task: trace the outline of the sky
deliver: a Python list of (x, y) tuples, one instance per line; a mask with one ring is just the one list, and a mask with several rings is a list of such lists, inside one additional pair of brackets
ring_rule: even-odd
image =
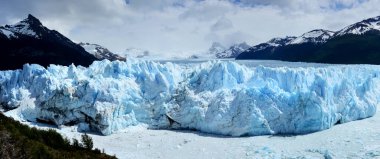
[(128, 48), (137, 48), (169, 56), (193, 54), (206, 51), (213, 42), (218, 42), (225, 46), (229, 46), (236, 43), (245, 42), (252, 45), (267, 41), (274, 37), (299, 36), (308, 31), (315, 29), (325, 29), (336, 31), (346, 26), (364, 19), (380, 15), (380, 0), (64, 0), (0, 0), (0, 25), (12, 24), (26, 18), (29, 13), (38, 18), (47, 27), (58, 31), (76, 42), (88, 42), (102, 45), (114, 52), (122, 52)]

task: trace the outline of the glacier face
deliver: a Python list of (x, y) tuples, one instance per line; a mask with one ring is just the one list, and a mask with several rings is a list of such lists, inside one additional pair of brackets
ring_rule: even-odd
[(106, 60), (93, 63), (90, 67), (60, 66), (52, 65), (46, 69), (38, 65), (24, 65), (22, 70), (0, 72), (0, 104), (6, 109), (16, 109), (23, 119), (31, 121), (44, 121), (51, 122), (57, 125), (78, 125), (81, 130), (94, 130), (106, 135), (132, 125), (145, 124), (152, 128), (195, 129), (204, 132), (234, 136), (274, 134), (303, 134), (327, 129), (338, 123), (342, 123), (374, 116), (380, 97), (379, 84), (380, 67), (368, 65), (348, 65), (313, 67), (268, 67), (260, 66), (250, 67), (230, 61), (212, 61), (187, 65), (138, 60), (130, 60), (126, 62), (115, 61), (111, 62)]

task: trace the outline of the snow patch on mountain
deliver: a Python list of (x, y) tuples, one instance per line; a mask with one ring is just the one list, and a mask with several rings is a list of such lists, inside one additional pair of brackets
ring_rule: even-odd
[(270, 46), (279, 47), (277, 46), (282, 46), (286, 44), (295, 39), (296, 39), (296, 37), (288, 36), (284, 38), (274, 38), (268, 41), (267, 44)]
[(234, 44), (227, 48), (220, 43), (218, 42), (213, 42), (210, 48), (206, 51), (194, 54), (188, 58), (193, 59), (206, 59), (225, 58), (234, 58), (244, 51), (251, 47), (246, 43), (245, 42), (241, 43)]
[(209, 133), (238, 136), (245, 135), (286, 134), (303, 134), (327, 129), (338, 123), (342, 123), (374, 116), (380, 97), (380, 85), (379, 81), (380, 67), (364, 65), (353, 65), (296, 68), (280, 67), (272, 68), (260, 66), (254, 67), (249, 67), (229, 61), (213, 61), (197, 64), (187, 67), (178, 64), (168, 63), (161, 64), (156, 62), (130, 59), (126, 62), (115, 61), (111, 62), (106, 60), (95, 62), (88, 68), (71, 66), (67, 67), (52, 65), (46, 69), (38, 65), (24, 65), (23, 70), (5, 71), (0, 72), (0, 103), (4, 109), (15, 109), (22, 118), (31, 121), (41, 120), (51, 122), (57, 125), (78, 125), (81, 130), (95, 130), (107, 135), (124, 128), (134, 125), (145, 124), (152, 128), (193, 129)]
[(218, 53), (216, 53), (216, 57), (219, 58), (234, 58), (238, 56), (238, 55), (246, 50), (251, 47), (251, 46), (244, 42), (243, 43), (237, 44), (235, 44), (228, 48), (228, 49)]
[(0, 28), (0, 33), (4, 34), (8, 39), (17, 37), (14, 33), (10, 31), (3, 28)]
[(37, 32), (42, 30), (49, 31), (47, 28), (45, 28), (39, 20), (33, 16), (29, 14), (27, 18), (13, 25), (10, 25), (0, 26), (0, 30), (7, 35), (8, 38), (12, 37), (17, 38), (17, 34), (29, 36), (37, 38), (41, 38), (42, 35), (38, 34)]
[(14, 25), (12, 25), (8, 27), (7, 27), (10, 31), (19, 33), (25, 35), (33, 36), (34, 37), (38, 37), (36, 33), (31, 29), (29, 23), (25, 22), (26, 21), (22, 21)]
[(274, 38), (265, 43), (262, 43), (249, 48), (249, 49), (246, 50), (250, 52), (256, 51), (260, 51), (268, 48), (274, 48), (287, 45), (289, 43), (295, 39), (296, 39), (296, 37), (288, 36), (284, 38)]
[(87, 52), (95, 56), (97, 59), (102, 60), (107, 59), (112, 61), (115, 60), (125, 61), (127, 59), (124, 57), (122, 57), (118, 55), (113, 53), (106, 48), (97, 44), (83, 43), (79, 43), (79, 45), (83, 47)]
[(254, 52), (263, 50), (268, 49), (275, 49), (279, 47), (290, 45), (293, 45), (307, 43), (316, 43), (316, 44), (320, 43), (324, 43), (331, 38), (332, 38), (335, 33), (331, 31), (319, 29), (318, 30), (314, 30), (306, 33), (298, 37), (289, 36), (282, 38), (274, 38), (270, 40), (267, 42), (256, 45), (248, 49), (245, 49), (249, 52)]
[(289, 44), (299, 44), (311, 42), (312, 43), (324, 43), (329, 39), (336, 33), (331, 31), (319, 29), (317, 30), (313, 30), (302, 35), (303, 36), (298, 37), (290, 42)]
[(98, 52), (97, 49), (97, 47), (101, 47), (99, 45), (95, 44), (83, 43), (79, 43), (79, 45), (80, 45), (88, 52), (94, 55)]
[(370, 18), (357, 23), (351, 25), (346, 27), (343, 29), (337, 32), (336, 36), (340, 36), (348, 34), (353, 34), (360, 35), (372, 30), (375, 30), (380, 31), (380, 16), (372, 18)]

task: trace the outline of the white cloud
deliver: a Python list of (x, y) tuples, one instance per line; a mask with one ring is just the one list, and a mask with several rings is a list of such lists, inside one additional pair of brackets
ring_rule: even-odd
[(184, 12), (178, 17), (181, 19), (185, 19), (194, 18), (201, 21), (206, 21), (218, 19), (233, 11), (236, 8), (232, 4), (225, 1), (220, 1), (213, 0), (209, 1), (202, 1), (198, 3), (193, 3), (187, 4), (186, 8), (184, 8)]
[(72, 0), (62, 1), (40, 0), (27, 1), (21, 0), (3, 0), (0, 5), (0, 24), (12, 23), (25, 17), (29, 13), (33, 14), (41, 20), (46, 26), (59, 31), (73, 40), (95, 43), (104, 45), (114, 51), (122, 51), (130, 47), (140, 48), (168, 54), (174, 54), (207, 50), (213, 42), (219, 42), (225, 45), (245, 41), (252, 45), (268, 40), (273, 37), (292, 35), (300, 35), (307, 31), (318, 28), (336, 30), (363, 19), (380, 15), (380, 0), (265, 0), (243, 0), (239, 2), (212, 0), (201, 1), (175, 0), (127, 0), (128, 4), (123, 0)]
[(220, 18), (217, 22), (212, 25), (210, 29), (212, 30), (210, 31), (216, 31), (229, 29), (233, 28), (233, 24), (232, 24), (231, 20), (228, 19), (224, 17), (223, 17), (221, 18)]

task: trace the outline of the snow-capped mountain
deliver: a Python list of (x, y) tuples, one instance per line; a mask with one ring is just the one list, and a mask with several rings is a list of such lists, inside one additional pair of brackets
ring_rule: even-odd
[(18, 35), (24, 35), (33, 37), (38, 38), (40, 38), (44, 32), (49, 32), (49, 30), (41, 24), (41, 23), (38, 19), (31, 15), (28, 15), (28, 18), (25, 19), (13, 25), (10, 25), (0, 26), (0, 33), (6, 34), (5, 35), (9, 38), (18, 38), (17, 34)]
[(350, 25), (339, 31), (334, 35), (336, 36), (340, 36), (348, 34), (353, 34), (360, 35), (372, 30), (379, 31), (380, 31), (380, 16), (377, 17), (371, 18), (370, 18), (354, 24)]
[(191, 59), (206, 59), (225, 58), (234, 58), (242, 52), (251, 47), (245, 42), (234, 44), (229, 47), (225, 47), (225, 46), (218, 42), (213, 42), (211, 46), (207, 51), (200, 53), (195, 54), (189, 57)]
[(268, 44), (270, 46), (276, 46), (274, 47), (283, 46), (287, 44), (297, 38), (295, 37), (291, 36), (287, 36), (283, 38), (274, 38), (270, 40), (267, 42), (265, 43)]
[[(267, 43), (263, 43), (252, 47), (239, 55), (236, 59), (255, 59), (278, 60), (292, 61), (311, 62), (333, 63), (344, 64), (380, 64), (380, 47), (378, 44), (380, 41), (380, 16), (378, 17), (370, 18), (346, 27), (343, 29), (337, 32), (319, 29), (310, 31), (299, 36), (282, 45), (275, 45), (273, 46)], [(351, 36), (353, 35), (359, 35), (357, 36)]]
[(327, 30), (319, 29), (315, 30), (313, 30), (302, 35), (289, 42), (287, 45), (291, 44), (295, 44), (310, 43), (308, 42), (315, 43), (324, 43), (329, 39), (335, 34), (335, 32)]
[(233, 45), (226, 50), (222, 51), (223, 52), (216, 53), (216, 57), (219, 58), (234, 58), (236, 57), (241, 53), (251, 47), (251, 46), (244, 42), (242, 43)]
[(122, 57), (118, 55), (113, 53), (106, 48), (97, 44), (83, 43), (82, 42), (78, 44), (83, 47), (86, 51), (95, 56), (97, 59), (102, 60), (107, 59), (111, 61), (117, 60), (121, 61), (125, 61), (127, 59), (124, 57)]
[(324, 43), (334, 35), (334, 32), (326, 30), (320, 29), (316, 29), (318, 30), (313, 30), (309, 32), (305, 33), (298, 37), (290, 36), (289, 36), (282, 38), (274, 38), (270, 40), (267, 42), (259, 44), (248, 49), (246, 50), (252, 52), (259, 51), (270, 48), (275, 48), (283, 46), (299, 44), (308, 43)]
[(256, 45), (247, 49), (246, 48), (246, 52), (254, 52), (263, 50), (268, 49), (272, 49), (278, 47), (287, 45), (289, 43), (295, 39), (296, 39), (296, 37), (288, 36), (284, 38), (274, 38), (270, 40), (267, 42)]
[(51, 30), (42, 25), (42, 23), (35, 17), (29, 14), (27, 18), (13, 25), (0, 26), (0, 48), (1, 52), (0, 57), (0, 69), (16, 69), (21, 68), (26, 63), (35, 63), (43, 66), (47, 66), (51, 64), (68, 65), (72, 64), (86, 66), (90, 65), (93, 61), (97, 60), (94, 56), (85, 51), (82, 47), (76, 44), (55, 30)]
[(6, 38), (9, 39), (13, 38), (17, 38), (17, 36), (13, 32), (6, 29), (4, 28), (6, 27), (0, 26), (0, 37)]

